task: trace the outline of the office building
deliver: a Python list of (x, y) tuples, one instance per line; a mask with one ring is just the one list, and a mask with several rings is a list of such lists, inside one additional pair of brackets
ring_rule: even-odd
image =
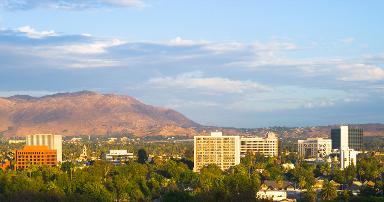
[(215, 164), (223, 170), (225, 170), (232, 166), (240, 164), (240, 136), (226, 136), (222, 135), (222, 132), (212, 132), (210, 136), (194, 136), (194, 171), (198, 172), (205, 166), (209, 164)]
[(314, 158), (318, 159), (319, 158), (324, 158), (328, 156), (332, 151), (332, 140), (330, 139), (316, 138), (308, 138), (305, 140), (298, 140), (298, 155), (302, 158), (307, 159)]
[(106, 160), (112, 162), (116, 164), (120, 164), (121, 163), (130, 160), (128, 159), (133, 159), (134, 157), (133, 153), (128, 153), (127, 150), (110, 150), (109, 154), (106, 154)]
[(57, 151), (55, 150), (49, 149), (48, 146), (23, 146), (25, 147), (21, 150), (16, 150), (15, 153), (15, 158), (14, 156), (15, 162), (14, 169), (16, 170), (23, 169), (27, 168), (32, 165), (41, 165), (56, 166), (57, 164)]
[(280, 155), (279, 154), (279, 142), (280, 142), (278, 137), (275, 133), (271, 132), (268, 132), (264, 138), (260, 137), (241, 137), (241, 156), (243, 157), (249, 152), (254, 153), (252, 154), (258, 153), (262, 155), (271, 157)]
[(348, 126), (340, 126), (340, 128), (334, 129), (331, 130), (332, 148), (333, 149), (339, 149), (349, 147), (349, 149), (352, 149), (356, 151), (362, 151), (363, 149), (363, 129), (361, 128), (352, 128)]
[(61, 135), (45, 134), (36, 134), (34, 135), (27, 135), (26, 138), (26, 145), (31, 146), (49, 146), (47, 147), (51, 150), (56, 150), (57, 152), (57, 162), (62, 162), (62, 137)]

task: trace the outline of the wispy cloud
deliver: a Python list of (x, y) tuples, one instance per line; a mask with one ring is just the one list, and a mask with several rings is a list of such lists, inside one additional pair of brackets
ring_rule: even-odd
[(17, 32), (24, 33), (29, 37), (32, 38), (38, 38), (36, 39), (52, 36), (57, 36), (57, 34), (56, 32), (52, 30), (48, 31), (38, 31), (33, 28), (29, 26), (24, 26), (16, 29)]
[(2, 0), (0, 3), (0, 8), (12, 10), (25, 10), (39, 8), (57, 9), (74, 10), (78, 10), (91, 9), (109, 7), (144, 7), (146, 4), (141, 0)]
[(227, 78), (215, 77), (206, 77), (200, 72), (192, 72), (179, 75), (175, 77), (163, 77), (153, 78), (149, 80), (149, 84), (153, 85), (156, 88), (168, 88), (191, 89), (197, 89), (203, 92), (228, 93), (242, 93), (248, 91), (257, 91), (262, 92), (271, 90), (270, 88), (264, 85), (251, 81), (232, 80)]
[(29, 26), (19, 28), (0, 31), (0, 90), (8, 90), (5, 86), (14, 86), (14, 78), (18, 78), (22, 87), (14, 88), (15, 91), (29, 89), (29, 86), (36, 86), (34, 90), (40, 90), (47, 86), (47, 91), (59, 91), (67, 89), (102, 89), (106, 91), (120, 91), (137, 97), (152, 104), (172, 107), (196, 116), (196, 109), (205, 109), (215, 113), (227, 112), (229, 114), (246, 113), (255, 114), (288, 110), (324, 110), (345, 105), (351, 105), (368, 100), (383, 99), (384, 74), (382, 53), (350, 57), (345, 57), (317, 55), (312, 58), (306, 45), (299, 45), (290, 41), (273, 40), (264, 42), (244, 43), (233, 41), (222, 41), (194, 40), (178, 37), (169, 40), (155, 41), (131, 41), (115, 38), (98, 38), (87, 34), (69, 35), (50, 30), (42, 31)]
[(358, 63), (356, 64), (345, 64), (338, 66), (340, 69), (342, 73), (339, 78), (340, 80), (347, 81), (365, 81), (372, 82), (382, 80), (384, 80), (384, 69), (378, 66), (373, 65), (363, 64)]

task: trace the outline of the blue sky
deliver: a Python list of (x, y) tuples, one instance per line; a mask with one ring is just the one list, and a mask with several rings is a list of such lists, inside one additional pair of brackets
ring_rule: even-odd
[(384, 1), (297, 1), (228, 1), (124, 0), (0, 0), (0, 96), (19, 94), (43, 95), (58, 92), (93, 90), (105, 93), (116, 93), (134, 96), (146, 103), (176, 109), (197, 122), (210, 125), (244, 127), (323, 125), (325, 124), (384, 122), (384, 41), (383, 37)]

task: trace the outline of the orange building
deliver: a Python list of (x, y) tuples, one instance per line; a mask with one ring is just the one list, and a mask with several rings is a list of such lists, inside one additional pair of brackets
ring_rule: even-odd
[(27, 168), (31, 165), (41, 165), (56, 166), (57, 164), (57, 154), (56, 150), (51, 150), (46, 146), (23, 146), (25, 147), (21, 150), (16, 150), (15, 153), (15, 161), (14, 169), (18, 170), (19, 169), (23, 169)]

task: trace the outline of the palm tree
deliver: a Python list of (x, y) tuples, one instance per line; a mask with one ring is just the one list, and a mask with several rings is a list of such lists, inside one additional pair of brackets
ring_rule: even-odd
[(320, 171), (322, 175), (327, 176), (330, 174), (331, 170), (330, 166), (327, 162), (326, 164), (322, 164), (320, 167)]
[(337, 196), (337, 192), (336, 188), (335, 188), (333, 183), (327, 180), (325, 181), (324, 182), (323, 189), (321, 191), (321, 196), (322, 200), (332, 200), (336, 198)]
[(301, 189), (305, 189), (304, 188), (306, 184), (306, 179), (304, 177), (300, 176), (299, 179), (299, 186)]

